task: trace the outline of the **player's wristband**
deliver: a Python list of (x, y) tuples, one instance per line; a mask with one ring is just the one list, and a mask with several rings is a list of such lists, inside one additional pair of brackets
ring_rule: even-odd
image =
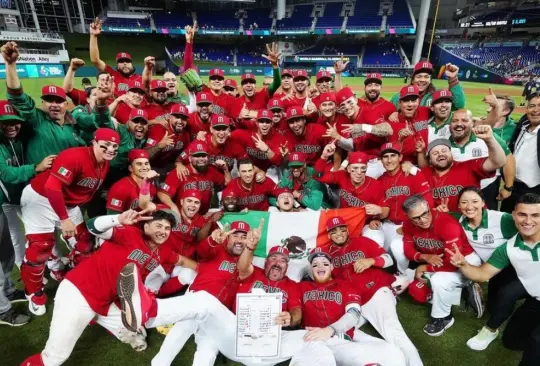
[(373, 126), (366, 124), (362, 124), (362, 131), (366, 132), (367, 133), (372, 133), (373, 127)]

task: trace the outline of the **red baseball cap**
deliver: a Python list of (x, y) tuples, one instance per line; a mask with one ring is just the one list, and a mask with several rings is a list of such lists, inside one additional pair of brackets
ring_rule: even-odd
[(196, 96), (196, 104), (202, 104), (200, 103), (208, 104), (212, 104), (212, 96), (207, 92), (198, 92)]
[(145, 92), (145, 88), (143, 86), (142, 82), (139, 80), (131, 79), (133, 80), (129, 80), (128, 85), (128, 91), (130, 90), (134, 90), (136, 89)]
[(287, 110), (286, 117), (287, 122), (290, 120), (294, 119), (303, 118), (305, 117), (304, 114), (302, 107), (298, 106), (293, 106)]
[(209, 75), (209, 79), (211, 79), (214, 77), (219, 77), (223, 79), (224, 79), (224, 70), (217, 68), (213, 68), (215, 69), (210, 70)]
[(233, 79), (226, 79), (225, 82), (224, 87), (233, 87), (231, 88), (237, 89), (237, 84), (235, 80)]
[(330, 81), (332, 80), (332, 76), (330, 72), (325, 70), (321, 70), (317, 72), (316, 76), (316, 80), (317, 82), (321, 80), (322, 79), (329, 79)]
[(257, 120), (272, 120), (273, 114), (270, 110), (264, 109), (259, 109), (257, 115)]
[(417, 74), (418, 73), (425, 73), (432, 74), (434, 69), (433, 70), (433, 65), (428, 61), (420, 61), (415, 65), (413, 73), (413, 76)]
[(228, 197), (236, 197), (236, 194), (232, 188), (233, 187), (226, 187), (222, 192), (221, 198), (223, 201), (223, 198)]
[(285, 193), (290, 194), (292, 195), (292, 191), (289, 188), (285, 187), (281, 187), (277, 189), (276, 189), (275, 193), (275, 197), (278, 198), (279, 198), (280, 195)]
[(153, 91), (161, 89), (166, 91), (168, 89), (164, 81), (162, 80), (155, 79), (151, 81), (151, 88), (149, 88)]
[(335, 216), (335, 217), (328, 219), (326, 223), (326, 230), (329, 231), (337, 227), (342, 226), (347, 226), (347, 225), (344, 219), (340, 216)]
[(368, 73), (364, 82), (364, 85), (366, 85), (370, 83), (377, 83), (382, 85), (382, 75), (379, 73)]
[(397, 142), (390, 142), (383, 144), (381, 147), (380, 155), (381, 157), (387, 152), (393, 151), (399, 154), (401, 154), (402, 150), (402, 146), (401, 143)]
[(449, 90), (443, 89), (441, 90), (437, 90), (432, 96), (432, 104), (435, 104), (437, 101), (442, 100), (448, 100), (451, 102), (453, 102), (453, 95), (451, 91)]
[(347, 87), (345, 87), (336, 93), (336, 99), (338, 104), (340, 104), (347, 100), (348, 99), (355, 96), (355, 95), (351, 88)]
[(199, 155), (201, 154), (208, 155), (208, 147), (206, 143), (202, 141), (196, 140), (192, 142), (191, 142), (188, 148), (189, 154), (192, 155)]
[(128, 155), (128, 159), (129, 163), (133, 162), (135, 159), (144, 158), (149, 159), (149, 155), (147, 151), (143, 149), (133, 149), (129, 151)]
[(306, 156), (304, 153), (300, 152), (293, 152), (293, 153), (289, 155), (289, 160), (288, 165), (289, 167), (293, 167), (304, 166), (306, 163)]
[(243, 221), (234, 221), (231, 225), (230, 230), (234, 230), (240, 232), (246, 232), (246, 233), (250, 231), (250, 227), (248, 223)]
[(230, 118), (224, 115), (218, 114), (212, 114), (211, 119), (211, 127), (225, 126), (229, 127), (230, 125)]
[(94, 136), (94, 140), (97, 141), (107, 141), (116, 143), (120, 143), (120, 137), (118, 133), (115, 130), (107, 128), (101, 128), (97, 129)]
[(354, 151), (356, 152), (351, 152), (348, 157), (348, 159), (349, 165), (356, 164), (367, 164), (370, 160), (368, 155), (366, 153), (359, 151)]
[(60, 98), (64, 100), (66, 100), (66, 94), (63, 88), (59, 86), (51, 85), (47, 85), (43, 87), (42, 86), (41, 99), (45, 99), (47, 97), (55, 97)]
[(22, 117), (18, 115), (14, 107), (6, 100), (0, 100), (0, 122), (5, 123), (13, 122), (11, 123), (16, 124), (17, 124), (24, 121)]
[(409, 85), (401, 88), (400, 93), (400, 100), (410, 96), (413, 96), (420, 97), (420, 95), (419, 88), (415, 85)]
[(428, 302), (432, 297), (433, 292), (429, 284), (416, 280), (415, 280), (408, 286), (408, 292), (412, 299), (419, 303), (423, 304)]
[(121, 59), (128, 59), (131, 63), (132, 59), (132, 58), (130, 54), (129, 53), (121, 52), (116, 55), (116, 60), (117, 64)]
[(129, 120), (140, 119), (144, 119), (147, 123), (148, 121), (148, 114), (145, 109), (134, 108), (136, 109), (132, 109), (129, 115)]
[(327, 92), (322, 94), (321, 94), (319, 98), (320, 103), (327, 102), (331, 102), (336, 103), (336, 94), (332, 92)]
[(180, 116), (189, 117), (189, 111), (185, 105), (180, 103), (177, 103), (172, 105), (170, 113), (171, 115)]
[(303, 69), (299, 70), (295, 70), (293, 73), (293, 80), (302, 78), (310, 80), (309, 79), (309, 75), (307, 71)]
[(278, 246), (273, 246), (269, 251), (267, 255), (267, 258), (271, 256), (271, 255), (278, 254), (284, 256), (288, 261), (289, 259), (289, 254), (290, 254), (287, 248), (286, 247)]
[(293, 72), (289, 69), (283, 69), (281, 73), (281, 76), (285, 76), (285, 75), (293, 77), (291, 76), (293, 76)]
[(331, 256), (324, 250), (322, 248), (318, 247), (311, 250), (309, 255), (308, 258), (309, 263), (311, 263), (315, 258), (324, 257), (328, 259), (331, 263)]
[(282, 100), (278, 98), (274, 98), (269, 101), (267, 106), (269, 110), (274, 110), (278, 109), (282, 111), (284, 110), (284, 105)]
[(202, 195), (200, 191), (195, 189), (189, 189), (182, 192), (181, 199), (184, 199), (189, 197), (198, 199), (200, 202), (202, 199)]
[(249, 81), (253, 81), (251, 82), (256, 83), (256, 79), (254, 74), (252, 73), (244, 73), (241, 77), (241, 82), (242, 86), (245, 82)]

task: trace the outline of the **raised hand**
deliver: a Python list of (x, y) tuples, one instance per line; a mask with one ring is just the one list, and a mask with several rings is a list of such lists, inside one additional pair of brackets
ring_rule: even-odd
[(287, 147), (288, 143), (286, 142), (282, 144), (280, 144), (279, 149), (280, 153), (282, 156), (283, 157), (287, 156), (289, 154), (288, 145)]
[(249, 112), (250, 112), (248, 108), (247, 107), (246, 103), (244, 103), (242, 108), (240, 112), (239, 118), (243, 118), (248, 119), (250, 118)]
[(194, 22), (193, 26), (188, 26), (190, 25), (185, 26), (184, 30), (185, 30), (186, 41), (189, 43), (192, 43), (196, 32), (197, 32), (198, 28), (198, 26), (197, 22)]
[(251, 137), (254, 142), (257, 149), (263, 152), (268, 152), (270, 149), (268, 145), (263, 141), (261, 136), (258, 134), (255, 135)]
[(261, 56), (267, 60), (273, 65), (271, 66), (277, 66), (279, 63), (279, 57), (281, 56), (281, 52), (279, 50), (278, 44), (273, 42), (272, 44), (266, 44), (267, 55), (262, 54)]
[(493, 132), (491, 126), (487, 125), (478, 125), (480, 126), (476, 126), (472, 129), (476, 136), (477, 137), (485, 141), (493, 138)]
[(247, 244), (250, 249), (255, 250), (257, 245), (258, 244), (261, 237), (264, 226), (264, 219), (261, 219), (258, 227), (250, 230), (247, 234)]
[(342, 137), (338, 132), (336, 128), (336, 124), (330, 125), (327, 121), (326, 126), (327, 124), (327, 129), (325, 135), (322, 136), (324, 137), (328, 137), (336, 140), (340, 140)]
[(143, 210), (139, 212), (132, 209), (128, 209), (130, 210), (125, 211), (119, 215), (118, 220), (121, 225), (133, 225), (139, 222), (143, 221), (147, 221), (152, 219), (152, 216), (144, 216), (149, 213), (149, 210)]
[(176, 168), (177, 176), (180, 181), (184, 181), (190, 175), (190, 171), (189, 170), (185, 165), (181, 164), (176, 164)]
[(97, 36), (98, 36), (101, 34), (102, 30), (102, 25), (103, 23), (97, 16), (94, 21), (94, 22), (91, 23), (89, 27), (89, 31), (90, 35)]
[(488, 88), (488, 94), (481, 100), (491, 106), (493, 108), (497, 106), (498, 102), (496, 95), (491, 87)]
[(144, 63), (145, 65), (148, 69), (152, 70), (155, 66), (156, 60), (155, 62), (155, 57), (151, 56), (147, 56), (146, 58), (145, 56)]
[(415, 141), (415, 149), (416, 153), (424, 153), (426, 149), (426, 145), (424, 140), (421, 137)]
[(207, 132), (205, 131), (199, 131), (196, 136), (196, 139), (201, 141), (205, 141)]
[(331, 142), (325, 146), (321, 156), (322, 158), (327, 159), (332, 156), (335, 152), (336, 151), (336, 147), (335, 142)]
[(83, 60), (76, 58), (72, 58), (70, 64), (70, 68), (74, 71), (75, 71), (81, 67), (85, 65), (85, 63)]
[(363, 131), (362, 124), (354, 123), (356, 124), (343, 124), (344, 128), (343, 133), (349, 134), (352, 135), (358, 135), (362, 133)]
[(56, 155), (50, 155), (46, 157), (35, 167), (36, 172), (41, 172), (51, 168), (55, 158), (58, 156)]
[(167, 131), (163, 138), (158, 142), (158, 147), (161, 149), (163, 149), (167, 147), (168, 146), (173, 146), (174, 144), (174, 139), (172, 138), (173, 134), (169, 134), (169, 132)]
[(339, 60), (335, 62), (334, 63), (334, 67), (335, 73), (340, 73), (344, 71), (347, 67), (350, 61), (344, 62), (343, 54), (341, 54), (341, 56)]
[(459, 71), (459, 67), (450, 63), (447, 63), (445, 67), (445, 74), (449, 79), (457, 77)]
[(449, 200), (449, 198), (448, 197), (445, 197), (441, 198), (441, 203), (434, 209), (440, 212), (449, 212), (448, 204)]
[(445, 250), (450, 257), (450, 263), (458, 268), (460, 268), (466, 264), (465, 258), (455, 243), (453, 245), (453, 251), (447, 248)]
[(223, 244), (229, 235), (233, 234), (236, 230), (235, 229), (229, 230), (231, 225), (227, 224), (226, 224), (223, 229), (218, 229), (214, 230), (211, 234), (212, 239), (217, 243), (219, 244)]
[(400, 141), (402, 141), (406, 139), (407, 137), (412, 136), (413, 136), (414, 132), (412, 130), (408, 125), (406, 128), (401, 129), (398, 133), (398, 137)]
[(1, 52), (3, 57), (6, 64), (15, 64), (19, 56), (19, 51), (17, 43), (13, 42), (7, 42), (7, 43), (3, 45), (0, 49)]

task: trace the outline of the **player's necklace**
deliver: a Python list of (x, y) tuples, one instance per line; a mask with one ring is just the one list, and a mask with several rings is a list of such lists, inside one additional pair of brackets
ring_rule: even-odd
[(13, 154), (13, 162), (19, 167), (22, 165), (24, 165), (24, 153), (22, 145), (22, 143), (20, 149), (21, 157), (21, 161), (19, 161), (19, 158), (16, 153), (15, 149), (11, 140), (9, 140), (10, 146), (12, 150)]

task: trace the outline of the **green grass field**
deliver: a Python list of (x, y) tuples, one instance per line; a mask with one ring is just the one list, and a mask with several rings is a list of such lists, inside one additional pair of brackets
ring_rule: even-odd
[[(440, 337), (430, 337), (424, 334), (422, 329), (429, 316), (429, 308), (414, 303), (404, 294), (397, 308), (402, 323), (410, 338), (417, 347), (426, 366), (444, 366), (489, 365), (511, 366), (519, 364), (520, 353), (505, 350), (499, 338), (484, 352), (474, 352), (466, 346), (467, 339), (475, 335), (485, 322), (486, 318), (478, 320), (471, 313), (454, 307), (455, 325)], [(135, 366), (149, 365), (152, 358), (157, 352), (164, 337), (153, 330), (148, 331), (149, 348), (141, 353), (136, 353), (127, 345), (122, 344), (98, 326), (91, 326), (83, 333), (66, 365), (102, 366), (109, 365), (128, 365)], [(43, 349), (48, 336), (48, 331), (52, 314), (52, 304), (57, 284), (51, 279), (45, 289), (49, 297), (48, 313), (42, 317), (33, 319), (30, 324), (19, 328), (0, 327), (0, 365), (11, 366), (20, 364), (26, 357)], [(471, 109), (476, 117), (485, 115), (487, 106), (480, 100), (487, 92), (488, 84), (476, 83), (463, 83), (467, 97), (467, 108)], [(23, 79), (22, 83), (26, 92), (38, 100), (42, 86), (49, 84), (61, 84), (61, 79)], [(191, 340), (177, 358), (174, 365), (191, 365), (194, 349), (194, 344)], [(390, 98), (402, 85), (403, 79), (389, 79), (384, 82), (384, 96)], [(506, 94), (515, 96), (518, 103), (522, 88), (502, 85), (492, 85), (496, 93)], [(356, 90), (358, 96), (363, 94), (363, 78), (348, 78), (345, 82)], [(16, 308), (26, 311), (26, 304), (16, 304)], [(443, 88), (447, 82), (437, 80), (436, 85)], [(377, 334), (368, 324), (365, 328), (369, 333)], [(0, 99), (6, 99), (5, 89), (0, 92)], [(219, 358), (216, 365), (223, 364)], [(226, 365), (236, 365), (229, 361)], [(18, 279), (18, 273), (13, 275)]]

